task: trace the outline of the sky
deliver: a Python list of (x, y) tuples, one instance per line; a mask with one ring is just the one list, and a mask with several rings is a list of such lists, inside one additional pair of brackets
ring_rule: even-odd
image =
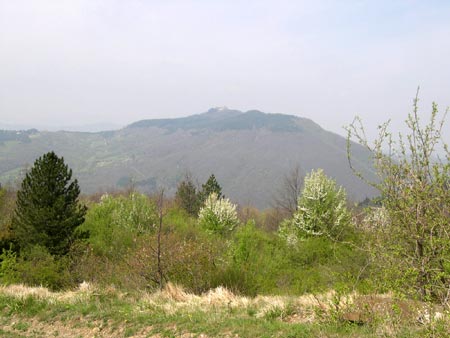
[(424, 121), (431, 110), (431, 101), (437, 102), (442, 113), (450, 103), (450, 1), (424, 0), (324, 0), (318, 1), (284, 0), (0, 0), (0, 125), (30, 125), (39, 127), (79, 126), (93, 124), (124, 125), (141, 119), (179, 117), (204, 112), (212, 107), (223, 106), (241, 110), (257, 109), (265, 112), (290, 114), (310, 118), (327, 129), (344, 135), (343, 126), (350, 123), (357, 114), (362, 118), (370, 135), (375, 135), (377, 125), (391, 118), (393, 130), (401, 130), (417, 90), (420, 85), (420, 106)]

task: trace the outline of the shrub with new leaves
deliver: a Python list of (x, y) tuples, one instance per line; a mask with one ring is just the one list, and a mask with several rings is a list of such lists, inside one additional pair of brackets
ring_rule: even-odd
[[(429, 119), (425, 124), (421, 120), (423, 114), (419, 112), (418, 92), (413, 102), (413, 110), (406, 119), (406, 132), (397, 136), (390, 131), (388, 122), (379, 126), (379, 135), (372, 144), (366, 137), (363, 124), (358, 117), (348, 128), (348, 156), (353, 169), (358, 176), (379, 190), (382, 208), (371, 211), (366, 219), (371, 224), (371, 240), (367, 241), (370, 252), (376, 257), (375, 266), (383, 273), (380, 279), (382, 288), (393, 287), (405, 294), (425, 300), (439, 301), (448, 306), (450, 295), (450, 234), (449, 230), (450, 218), (450, 151), (444, 140), (445, 120), (448, 110), (438, 119), (438, 106), (433, 102)], [(375, 183), (368, 180), (353, 166), (351, 150), (352, 138), (371, 152), (378, 179)]]
[(335, 181), (325, 175), (322, 169), (310, 173), (306, 176), (303, 190), (298, 202), (298, 210), (294, 215), (292, 225), (303, 233), (310, 235), (324, 235), (336, 237), (341, 233), (345, 226), (349, 224), (351, 217), (346, 205), (346, 194), (343, 188), (337, 186)]
[(209, 195), (199, 213), (199, 223), (207, 232), (224, 234), (234, 229), (238, 223), (238, 219), (236, 209), (236, 205), (232, 204), (229, 199), (223, 198), (219, 198), (215, 192)]
[(113, 196), (106, 194), (102, 196), (100, 203), (92, 206), (88, 212), (84, 223), (76, 230), (81, 233), (88, 233), (89, 237), (88, 241), (96, 253), (102, 255), (109, 257), (121, 257), (127, 249), (133, 245), (135, 237), (144, 233), (153, 232), (157, 221), (156, 208), (153, 202), (147, 196), (134, 192), (127, 196)]

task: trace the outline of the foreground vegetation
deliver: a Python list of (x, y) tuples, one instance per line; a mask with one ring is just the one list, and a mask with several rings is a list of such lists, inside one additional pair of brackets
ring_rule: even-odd
[[(41, 287), (31, 288), (17, 285), (0, 288), (1, 335), (5, 337), (88, 337), (285, 337), (323, 337), (336, 336), (359, 337), (448, 337), (450, 317), (421, 303), (409, 304), (411, 311), (404, 311), (406, 302), (396, 299), (391, 294), (362, 298), (356, 295), (340, 295), (335, 292), (320, 295), (288, 296), (259, 296), (255, 298), (237, 296), (224, 288), (218, 288), (199, 295), (191, 294), (169, 283), (162, 291), (152, 293), (142, 292), (122, 292), (112, 288), (97, 288), (84, 282), (76, 291), (53, 292)], [(360, 306), (362, 300), (366, 305)]]

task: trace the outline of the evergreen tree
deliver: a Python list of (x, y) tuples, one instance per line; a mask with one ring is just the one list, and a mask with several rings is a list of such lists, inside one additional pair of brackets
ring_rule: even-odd
[(213, 193), (217, 194), (217, 199), (225, 198), (223, 194), (222, 196), (222, 189), (215, 177), (213, 173), (208, 179), (206, 183), (202, 185), (202, 194), (201, 192), (202, 197), (202, 201), (204, 201)]
[(80, 191), (78, 183), (76, 179), (71, 182), (72, 170), (64, 163), (64, 159), (59, 157), (53, 152), (49, 152), (36, 160), (31, 170), (27, 173), (17, 194), (17, 202), (12, 224), (13, 234), (21, 249), (34, 245), (40, 245), (46, 248), (52, 255), (63, 255), (67, 253), (73, 238), (73, 234), (76, 227), (83, 223), (87, 207), (78, 204), (78, 198)]
[(190, 174), (186, 174), (185, 179), (179, 183), (176, 194), (176, 199), (179, 205), (191, 215), (197, 217), (200, 207), (200, 197)]

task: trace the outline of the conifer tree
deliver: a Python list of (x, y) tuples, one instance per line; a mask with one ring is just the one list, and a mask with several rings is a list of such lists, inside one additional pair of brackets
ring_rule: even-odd
[(224, 198), (224, 195), (222, 195), (222, 189), (215, 177), (213, 173), (208, 179), (206, 183), (202, 185), (202, 200), (205, 201), (207, 197), (214, 193), (216, 194), (218, 199), (223, 198)]
[(76, 227), (83, 223), (86, 212), (86, 207), (79, 204), (78, 199), (80, 191), (77, 179), (71, 181), (72, 171), (64, 162), (64, 158), (60, 158), (53, 152), (49, 152), (36, 160), (31, 170), (27, 173), (17, 194), (17, 202), (12, 224), (13, 233), (21, 249), (34, 245), (44, 246), (52, 255), (63, 255), (67, 253), (73, 238), (73, 234)]
[(200, 208), (200, 197), (192, 178), (189, 173), (185, 175), (184, 180), (179, 183), (176, 193), (176, 199), (179, 205), (191, 215), (193, 216), (197, 216)]

